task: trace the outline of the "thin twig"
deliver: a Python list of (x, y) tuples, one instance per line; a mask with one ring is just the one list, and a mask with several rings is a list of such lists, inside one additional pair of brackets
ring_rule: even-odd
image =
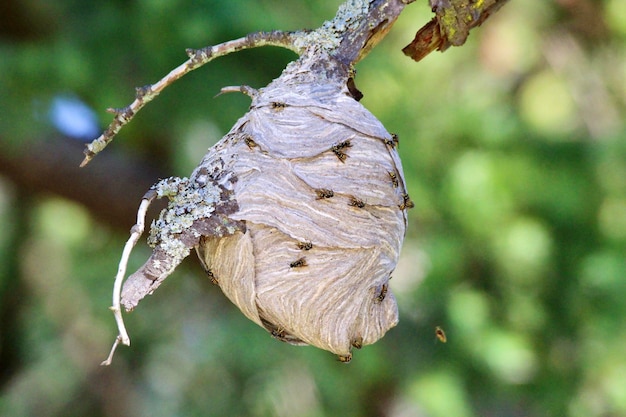
[(277, 46), (292, 50), (299, 54), (303, 51), (294, 44), (294, 37), (297, 32), (270, 31), (272, 32), (256, 32), (241, 38), (213, 46), (209, 46), (201, 49), (187, 49), (188, 60), (173, 70), (155, 84), (136, 88), (135, 100), (128, 106), (123, 108), (111, 108), (106, 110), (115, 115), (113, 120), (103, 134), (89, 144), (84, 151), (85, 157), (79, 166), (83, 167), (88, 164), (93, 157), (105, 148), (108, 144), (121, 129), (125, 125), (150, 101), (160, 94), (165, 88), (183, 76), (217, 58), (241, 50), (264, 46)]
[(118, 335), (115, 340), (113, 345), (108, 356), (105, 360), (101, 362), (100, 366), (109, 366), (112, 362), (113, 357), (117, 347), (121, 341), (121, 337)]
[(108, 358), (100, 364), (106, 366), (111, 363), (115, 350), (120, 343), (130, 347), (130, 339), (126, 330), (121, 312), (121, 294), (122, 284), (126, 274), (126, 270), (131, 252), (141, 236), (145, 228), (145, 219), (147, 211), (150, 205), (157, 197), (157, 193), (153, 188), (144, 195), (137, 213), (137, 222), (131, 229), (131, 235), (125, 245), (120, 261), (117, 274), (115, 280), (112, 299), (112, 305), (110, 308), (114, 315), (118, 328), (119, 333), (115, 340)]

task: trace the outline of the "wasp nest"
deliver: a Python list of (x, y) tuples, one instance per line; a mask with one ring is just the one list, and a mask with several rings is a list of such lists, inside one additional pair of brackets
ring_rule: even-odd
[[(244, 314), (279, 340), (294, 344), (310, 344), (334, 353), (345, 363), (352, 358), (352, 348), (374, 343), (398, 322), (397, 304), (388, 282), (397, 263), (407, 224), (406, 212), (413, 204), (407, 195), (402, 168), (397, 151), (397, 137), (389, 133), (375, 117), (357, 101), (359, 93), (353, 86), (351, 65), (311, 41), (298, 60), (288, 66), (280, 77), (259, 91), (248, 87), (228, 88), (246, 93), (252, 98), (251, 108), (218, 143), (212, 147), (188, 179), (172, 178), (161, 182), (147, 195), (145, 202), (164, 195), (170, 199), (169, 205), (153, 225), (149, 241), (154, 247), (153, 255), (144, 266), (128, 279), (121, 293), (121, 304), (128, 310), (134, 308), (142, 297), (153, 291), (194, 247), (209, 277)], [(210, 55), (211, 51), (191, 51), (189, 56)], [(121, 341), (127, 344), (127, 337), (122, 329)], [(142, 230), (133, 230), (134, 242)], [(361, 2), (365, 13), (369, 3)], [(136, 229), (144, 228), (140, 218)]]

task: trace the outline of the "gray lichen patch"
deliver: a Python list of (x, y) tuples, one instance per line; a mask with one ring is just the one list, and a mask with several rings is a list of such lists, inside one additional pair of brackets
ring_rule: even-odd
[(295, 39), (294, 44), (299, 48), (306, 49), (312, 47), (323, 49), (327, 51), (332, 51), (336, 49), (342, 40), (344, 34), (359, 23), (360, 19), (367, 15), (369, 8), (369, 1), (365, 0), (354, 0), (346, 2), (339, 6), (338, 12), (334, 19), (327, 21), (317, 30), (305, 33)]
[(217, 204), (220, 200), (221, 191), (218, 187), (210, 183), (201, 183), (184, 178), (171, 177), (158, 183), (154, 187), (159, 197), (167, 196), (170, 201), (167, 208), (162, 211), (158, 219), (152, 223), (148, 243), (153, 247), (159, 245), (169, 255), (176, 258), (181, 256), (186, 257), (193, 245), (189, 246), (189, 237), (200, 239), (200, 234), (192, 227), (197, 220), (210, 218), (214, 212)]
[[(152, 222), (148, 243), (154, 248), (153, 253), (145, 264), (127, 280), (122, 291), (122, 304), (128, 310), (133, 309), (143, 297), (153, 292), (174, 270), (198, 243), (203, 236), (223, 237), (245, 229), (245, 223), (230, 219), (227, 217), (238, 209), (237, 203), (232, 196), (232, 191), (227, 189), (210, 175), (208, 168), (213, 164), (224, 166), (220, 158), (206, 158), (190, 179), (174, 177), (163, 180), (152, 187), (158, 197), (167, 197), (169, 201), (168, 205), (161, 213), (158, 219)], [(230, 174), (226, 168), (220, 172), (227, 181), (236, 181), (236, 177)]]

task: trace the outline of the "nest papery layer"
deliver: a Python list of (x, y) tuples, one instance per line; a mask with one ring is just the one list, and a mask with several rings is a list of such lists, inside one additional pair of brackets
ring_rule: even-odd
[[(402, 207), (405, 192), (402, 170), (392, 137), (372, 114), (350, 96), (342, 84), (330, 82), (322, 85), (317, 95), (314, 85), (299, 83), (295, 86), (279, 79), (253, 97), (251, 109), (235, 126), (217, 147), (231, 149), (233, 153), (226, 157), (237, 180), (233, 188), (239, 209), (229, 217), (245, 222), (247, 231), (223, 238), (205, 238), (198, 247), (198, 253), (207, 270), (211, 270), (225, 294), (252, 320), (271, 331), (274, 336), (292, 343), (308, 343), (341, 355), (349, 355), (353, 346), (373, 343), (398, 322), (397, 306), (392, 293), (385, 288), (397, 261), (406, 226), (406, 214)], [(332, 191), (332, 197), (320, 197), (319, 190)], [(302, 250), (300, 242), (310, 242), (311, 249)], [(208, 163), (213, 157), (210, 153), (204, 160)], [(401, 180), (392, 181), (392, 175)]]
[[(279, 78), (262, 90), (243, 89), (252, 96), (251, 108), (221, 141), (210, 149), (188, 180), (184, 181), (151, 232), (156, 250), (144, 267), (130, 277), (122, 294), (122, 304), (134, 306), (140, 297), (131, 298), (132, 283), (147, 279), (160, 282), (178, 262), (168, 260), (168, 248), (195, 248), (209, 276), (247, 317), (266, 329), (276, 338), (294, 344), (310, 344), (337, 354), (344, 360), (349, 360), (352, 348), (374, 343), (398, 322), (397, 304), (387, 284), (397, 263), (406, 228), (407, 197), (402, 169), (396, 148), (396, 140), (373, 115), (353, 98), (347, 87), (350, 71), (328, 56), (325, 67), (305, 57), (289, 65)], [(221, 197), (209, 203), (209, 219), (197, 218), (193, 207), (183, 207), (205, 187), (212, 188), (206, 195)], [(158, 268), (168, 265), (167, 271)]]

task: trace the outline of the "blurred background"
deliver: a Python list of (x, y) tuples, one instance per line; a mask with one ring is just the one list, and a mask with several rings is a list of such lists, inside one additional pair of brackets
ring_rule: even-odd
[[(466, 45), (413, 62), (400, 52), (432, 15), (426, 0), (410, 4), (385, 40), (357, 68), (356, 86), (366, 95), (362, 101), (400, 140), (400, 152), (413, 202), (407, 237), (391, 287), (398, 298), (401, 322), (380, 341), (357, 352), (347, 366), (326, 351), (282, 344), (247, 319), (210, 283), (193, 255), (126, 319), (133, 346), (120, 348), (111, 367), (100, 367), (117, 333), (110, 310), (113, 276), (142, 194), (161, 177), (189, 175), (204, 154), (248, 108), (249, 99), (237, 93), (214, 97), (222, 86), (246, 84), (262, 88), (296, 55), (276, 48), (250, 50), (219, 59), (183, 78), (154, 101), (87, 168), (79, 169), (84, 143), (96, 137), (112, 118), (104, 109), (130, 104), (135, 87), (155, 82), (186, 59), (185, 49), (215, 44), (259, 30), (314, 28), (333, 16), (340, 0), (149, 0), (94, 2), (71, 0), (4, 0), (0, 6), (0, 416), (352, 416), (427, 417), (537, 416), (626, 417), (626, 8), (622, 0), (514, 0), (472, 33)], [(141, 265), (151, 252), (143, 240), (131, 257), (130, 271)], [(447, 333), (447, 343), (440, 343), (434, 334), (438, 325)]]

